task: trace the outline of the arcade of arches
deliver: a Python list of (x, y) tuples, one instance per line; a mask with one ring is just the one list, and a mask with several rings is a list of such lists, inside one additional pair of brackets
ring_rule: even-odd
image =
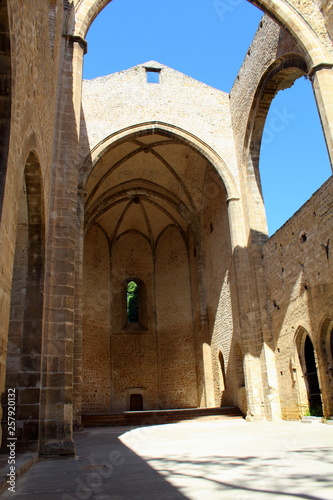
[[(82, 83), (82, 65), (86, 49), (85, 34), (108, 0), (27, 0), (23, 2), (0, 2), (1, 44), (0, 239), (1, 243), (0, 264), (0, 375), (2, 398), (2, 440), (6, 439), (9, 394), (16, 394), (16, 432), (19, 449), (38, 449), (41, 456), (74, 455), (73, 429), (82, 426), (82, 415), (116, 413), (125, 411), (228, 406), (237, 406), (249, 420), (300, 419), (307, 411), (329, 418), (333, 413), (333, 298), (331, 240), (333, 217), (333, 185), (331, 177), (281, 229), (268, 239), (258, 164), (261, 139), (267, 113), (275, 94), (305, 74), (311, 79), (329, 152), (333, 159), (333, 61), (331, 1), (257, 1), (265, 13), (230, 94), (221, 92), (154, 61), (111, 75)], [(155, 84), (147, 82), (147, 72), (159, 74)]]

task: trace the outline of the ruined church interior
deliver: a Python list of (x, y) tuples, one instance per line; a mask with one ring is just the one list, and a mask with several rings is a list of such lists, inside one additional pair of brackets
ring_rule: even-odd
[(248, 421), (298, 420), (309, 414), (329, 419), (333, 414), (333, 287), (332, 276), (333, 180), (331, 176), (279, 230), (269, 237), (259, 169), (263, 131), (269, 109), (276, 94), (304, 75), (311, 81), (330, 161), (333, 157), (333, 9), (331, 0), (259, 0), (249, 2), (263, 10), (262, 18), (230, 92), (223, 92), (152, 59), (109, 75), (83, 81), (83, 61), (89, 47), (85, 38), (91, 25), (111, 0), (0, 0), (0, 124), (0, 304), (0, 367), (3, 451), (9, 431), (8, 416), (14, 406), (8, 395), (15, 393), (15, 429), (19, 451), (36, 450), (40, 457), (75, 456), (74, 430), (82, 429), (91, 416), (120, 415), (130, 412), (232, 408)]

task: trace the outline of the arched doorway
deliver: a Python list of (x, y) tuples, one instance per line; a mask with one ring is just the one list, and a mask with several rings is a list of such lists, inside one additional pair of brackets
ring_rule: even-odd
[(322, 414), (322, 407), (321, 394), (318, 377), (317, 368), (314, 349), (312, 342), (309, 335), (307, 335), (305, 340), (304, 347), (304, 358), (306, 370), (305, 374), (307, 385), (308, 396), (309, 402), (309, 409), (311, 414), (321, 416)]
[(295, 346), (297, 353), (292, 364), (292, 368), (294, 372), (296, 385), (294, 386), (297, 393), (300, 416), (307, 414), (318, 416), (323, 416), (323, 411), (320, 384), (318, 376), (318, 369), (316, 355), (312, 341), (310, 336), (305, 328), (300, 327), (297, 332), (295, 339)]

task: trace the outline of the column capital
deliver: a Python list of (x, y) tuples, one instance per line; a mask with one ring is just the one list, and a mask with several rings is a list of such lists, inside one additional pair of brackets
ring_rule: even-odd
[(63, 35), (67, 40), (73, 44), (76, 43), (78, 43), (83, 50), (84, 52), (84, 54), (86, 54), (88, 49), (88, 45), (86, 40), (80, 36), (76, 35), (70, 35), (64, 34), (66, 35)]
[(311, 68), (310, 69), (307, 76), (312, 80), (313, 76), (319, 71), (325, 69), (331, 69), (333, 68), (333, 64), (331, 63), (321, 63), (317, 65), (316, 65)]

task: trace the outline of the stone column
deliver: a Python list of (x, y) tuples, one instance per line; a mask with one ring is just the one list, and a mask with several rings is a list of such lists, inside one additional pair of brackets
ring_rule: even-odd
[(251, 270), (249, 257), (248, 242), (245, 237), (244, 219), (241, 206), (241, 200), (232, 198), (234, 199), (228, 199), (228, 209), (229, 223), (231, 235), (231, 244), (233, 255), (234, 270), (236, 279), (240, 334), (244, 356), (243, 362), (246, 390), (248, 410), (247, 418), (251, 420), (265, 420), (264, 403), (264, 398), (262, 382), (260, 356), (261, 340), (258, 335), (256, 322), (255, 307), (255, 297), (253, 293), (253, 286), (251, 282)]
[(84, 200), (85, 192), (81, 190), (78, 194), (77, 219), (76, 251), (75, 266), (75, 289), (74, 342), (74, 368), (73, 391), (73, 407), (74, 429), (82, 428), (82, 335), (83, 337), (82, 328), (83, 313), (82, 306), (83, 274), (83, 255), (84, 233)]
[(231, 243), (233, 251), (238, 297), (239, 321), (244, 357), (243, 363), (245, 376), (249, 420), (261, 420), (267, 418), (271, 420), (281, 419), (281, 413), (274, 353), (270, 345), (270, 339), (265, 310), (265, 284), (263, 279), (261, 259), (261, 251), (262, 239), (266, 236), (257, 231), (253, 232), (249, 231), (249, 238), (245, 238), (244, 218), (242, 212), (241, 202), (236, 199), (228, 199), (229, 218), (231, 231)]
[(331, 164), (333, 166), (333, 68), (331, 64), (322, 64), (314, 67), (309, 71), (309, 78), (311, 79), (316, 100), (318, 109), (320, 114), (321, 121), (330, 158)]
[(48, 225), (45, 277), (44, 327), (42, 347), (41, 391), (39, 441), (39, 454), (44, 455), (74, 455), (76, 446), (73, 441), (73, 381), (74, 365), (73, 361), (74, 347), (75, 266), (76, 262), (77, 212), (78, 155), (81, 91), (81, 78), (83, 55), (86, 48), (85, 42), (80, 37), (64, 37), (63, 46), (63, 65), (58, 92), (52, 179), (50, 217)]

